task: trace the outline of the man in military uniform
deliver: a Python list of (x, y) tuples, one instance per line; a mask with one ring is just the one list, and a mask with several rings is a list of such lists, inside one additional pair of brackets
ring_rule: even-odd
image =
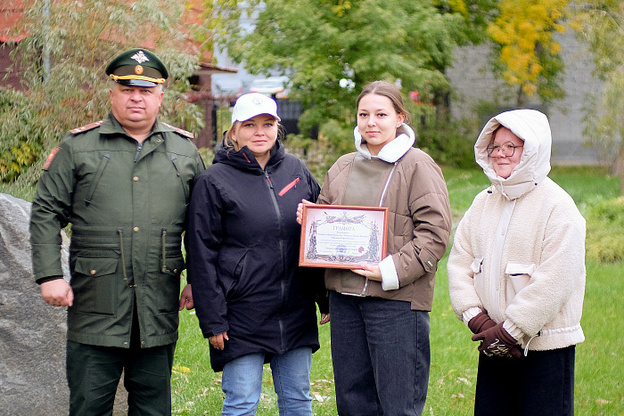
[[(119, 380), (123, 370), (125, 387), (128, 391), (129, 414), (167, 415), (171, 413), (170, 381), (174, 350), (178, 335), (178, 312), (184, 308), (194, 308), (190, 285), (185, 286), (180, 297), (180, 273), (185, 268), (181, 245), (192, 182), (205, 168), (189, 133), (158, 121), (157, 116), (163, 97), (162, 86), (168, 76), (167, 69), (157, 56), (145, 49), (131, 49), (114, 58), (105, 70), (111, 80), (110, 100), (113, 111), (104, 120), (72, 130), (47, 159), (32, 206), (31, 233), (34, 273), (45, 301), (52, 306), (68, 306), (67, 375), (70, 392), (70, 415), (110, 414)], [(60, 256), (61, 241), (60, 230), (70, 223), (71, 227), (70, 263), (71, 283), (63, 280)]]

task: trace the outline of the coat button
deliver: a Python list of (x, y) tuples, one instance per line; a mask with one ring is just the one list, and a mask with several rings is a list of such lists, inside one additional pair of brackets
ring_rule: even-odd
[(138, 182), (139, 181), (139, 177), (138, 176), (134, 176), (133, 179), (134, 182)]
[(97, 270), (94, 269), (90, 270), (90, 274), (93, 275), (97, 274), (96, 273), (96, 271)]
[(140, 230), (138, 226), (135, 226), (133, 229), (134, 232), (138, 232)]

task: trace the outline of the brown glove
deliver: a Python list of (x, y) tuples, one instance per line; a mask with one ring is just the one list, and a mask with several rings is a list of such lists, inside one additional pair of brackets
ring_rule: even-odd
[(517, 342), (503, 327), (503, 323), (501, 322), (495, 326), (472, 336), (472, 341), (482, 341), (477, 349), (487, 356), (510, 357), (517, 358), (521, 358), (522, 354), (517, 344)]
[(471, 331), (475, 334), (477, 334), (483, 331), (491, 328), (496, 326), (496, 322), (491, 319), (485, 312), (481, 312), (474, 317), (468, 322), (468, 326)]

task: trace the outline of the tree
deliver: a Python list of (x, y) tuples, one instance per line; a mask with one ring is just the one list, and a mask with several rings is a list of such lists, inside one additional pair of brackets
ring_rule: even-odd
[[(6, 96), (21, 95), (23, 99), (13, 99), (14, 105), (0, 106), (0, 161), (11, 159), (12, 150), (30, 146), (35, 149), (42, 149), (35, 158), (41, 164), (50, 149), (56, 145), (67, 130), (104, 118), (109, 111), (108, 96), (109, 85), (104, 73), (105, 66), (116, 55), (127, 48), (139, 46), (145, 47), (156, 46), (155, 51), (168, 65), (170, 75), (160, 116), (169, 122), (197, 131), (203, 122), (201, 112), (185, 100), (190, 87), (188, 79), (197, 65), (197, 57), (189, 52), (182, 20), (184, 8), (182, 3), (156, 0), (90, 0), (74, 1), (24, 0), (25, 15), (14, 28), (15, 32), (28, 34), (17, 46), (14, 57), (19, 57), (24, 85), (24, 93), (6, 92)], [(39, 169), (31, 169), (27, 181), (38, 180)], [(27, 136), (21, 133), (26, 130), (31, 133)]]
[(624, 5), (620, 0), (589, 0), (575, 2), (573, 26), (577, 31), (577, 35), (589, 45), (590, 50), (593, 54), (596, 67), (595, 71), (605, 83), (600, 95), (595, 95), (587, 107), (585, 135), (592, 141), (601, 144), (612, 158), (611, 172), (620, 177), (621, 194), (624, 192), (624, 127)]
[(291, 83), (291, 94), (303, 102), (305, 110), (299, 122), (303, 130), (315, 125), (336, 127), (330, 120), (337, 120), (340, 124), (353, 126), (355, 97), (366, 82), (380, 79), (400, 83), (404, 93), (417, 90), (422, 101), (433, 102), (435, 97), (450, 90), (444, 71), (451, 63), (453, 50), (458, 43), (466, 39), (466, 1), (343, 0), (215, 0), (205, 0), (206, 12), (205, 22), (216, 43), (226, 48), (230, 56), (239, 63), (243, 61), (252, 74), (275, 72), (289, 76)]
[(564, 92), (560, 85), (560, 80), (564, 62), (559, 54), (561, 47), (552, 37), (555, 32), (564, 33), (565, 27), (560, 23), (566, 18), (565, 11), (568, 0), (506, 0), (499, 3), (499, 16), (489, 24), (488, 33), (495, 44), (498, 61), (494, 66), (496, 70), (509, 85), (518, 87), (516, 106), (525, 107), (529, 98), (537, 93), (545, 103), (564, 96)]

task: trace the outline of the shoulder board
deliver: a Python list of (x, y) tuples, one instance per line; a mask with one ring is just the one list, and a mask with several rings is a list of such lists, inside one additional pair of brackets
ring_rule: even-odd
[(101, 125), (103, 121), (104, 120), (100, 120), (95, 122), (70, 130), (70, 133), (75, 134), (77, 134), (85, 132), (93, 129)]
[(193, 133), (190, 132), (176, 127), (163, 122), (162, 124), (172, 129), (181, 135), (191, 139), (194, 139), (194, 137)]

